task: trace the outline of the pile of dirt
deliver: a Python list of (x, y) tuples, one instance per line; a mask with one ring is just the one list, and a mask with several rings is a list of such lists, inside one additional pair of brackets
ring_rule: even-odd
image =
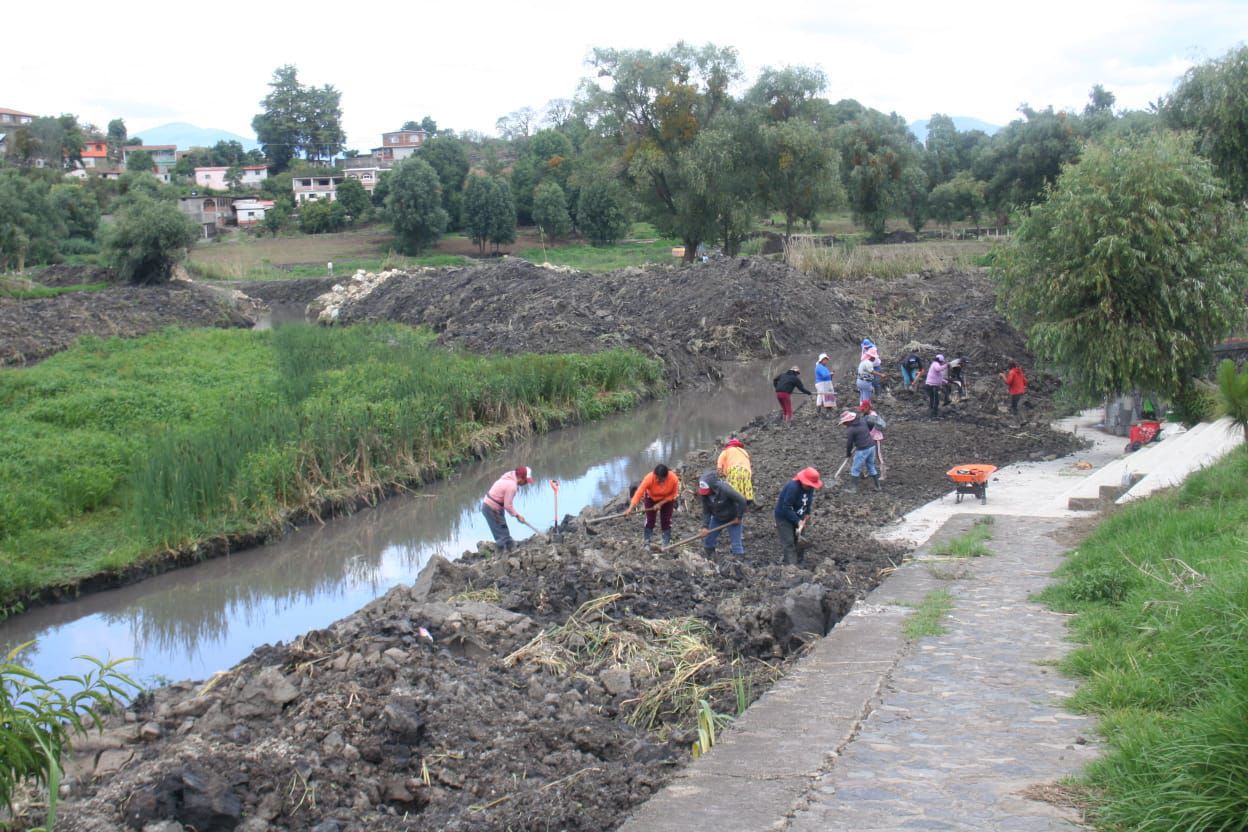
[[(602, 522), (590, 534), (588, 516), (613, 512), (623, 500), (563, 521), (560, 540), (533, 539), (502, 556), (486, 545), (453, 564), (436, 558), (413, 586), (395, 589), (352, 616), (286, 644), (262, 647), (236, 668), (204, 685), (178, 684), (145, 697), (72, 756), (59, 823), (64, 830), (145, 829), (249, 830), (528, 829), (604, 830), (616, 827), (688, 759), (696, 731), (690, 706), (705, 697), (717, 713), (735, 713), (738, 691), (752, 701), (775, 681), (807, 640), (825, 634), (902, 554), (871, 540), (872, 530), (948, 490), (943, 471), (962, 461), (1001, 463), (1068, 452), (1073, 441), (1032, 421), (1017, 423), (995, 412), (956, 404), (937, 422), (925, 419), (917, 395), (880, 403), (890, 422), (885, 490), (849, 494), (831, 480), (844, 455), (844, 429), (803, 402), (791, 427), (763, 418), (739, 431), (753, 457), (758, 508), (747, 516), (745, 557), (720, 552), (708, 560), (698, 542), (662, 554), (642, 547), (640, 517)], [(802, 564), (783, 566), (770, 512), (777, 493), (798, 468), (819, 466), (829, 486), (819, 494)], [(674, 525), (678, 537), (697, 532), (701, 518), (691, 486), (718, 449), (692, 454), (679, 471), (686, 488)]]
[(114, 286), (98, 291), (67, 293), (48, 298), (28, 299), (0, 298), (0, 365), (21, 365), (39, 360), (69, 347), (82, 335), (134, 337), (169, 326), (252, 327), (255, 321), (241, 312), (228, 294), (183, 281), (157, 286)]
[(345, 302), (337, 312), (340, 323), (391, 319), (434, 329), (443, 343), (478, 352), (590, 352), (613, 347), (632, 347), (663, 361), (674, 386), (718, 376), (721, 362), (784, 354), (849, 351), (866, 335), (873, 338), (888, 363), (899, 362), (911, 342), (953, 355), (967, 355), (983, 366), (1004, 369), (1007, 358), (1027, 359), (1022, 339), (995, 310), (993, 282), (983, 270), (926, 273), (891, 279), (869, 278), (837, 283), (823, 282), (772, 259), (752, 258), (714, 260), (682, 267), (655, 266), (598, 274), (542, 268), (514, 258), (474, 267), (429, 270), (390, 277), (361, 298)]
[(269, 305), (280, 305), (307, 304), (322, 294), (331, 290), (335, 284), (347, 280), (328, 277), (280, 280), (230, 282), (230, 286)]
[(112, 283), (116, 281), (116, 273), (110, 268), (93, 266), (62, 264), (56, 264), (45, 267), (34, 275), (34, 280), (41, 285), (49, 287), (63, 287), (99, 283)]

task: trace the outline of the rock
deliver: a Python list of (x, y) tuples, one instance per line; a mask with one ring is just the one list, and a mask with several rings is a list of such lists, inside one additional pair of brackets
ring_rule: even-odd
[(322, 740), (321, 747), (324, 754), (329, 755), (335, 754), (341, 751), (345, 746), (345, 742), (341, 733), (337, 730), (333, 730)]
[(441, 555), (434, 555), (422, 569), (408, 592), (408, 596), (412, 601), (421, 604), (434, 600), (434, 595), (458, 588), (460, 582), (460, 570)]
[(599, 672), (599, 679), (608, 693), (614, 696), (629, 692), (632, 688), (631, 675), (627, 667), (618, 667), (606, 668)]
[(236, 828), (241, 818), (242, 810), (241, 801), (229, 785), (214, 776), (202, 773), (188, 767), (182, 773), (181, 805), (173, 817), (184, 824), (192, 826), (199, 832), (227, 832)]
[(250, 679), (244, 686), (233, 708), (235, 715), (244, 717), (270, 715), (275, 713), (299, 696), (299, 690), (275, 667), (266, 667)]
[(393, 734), (398, 742), (413, 744), (419, 742), (424, 730), (425, 722), (420, 710), (420, 700), (411, 696), (394, 696), (384, 705), (383, 716), (387, 729)]
[(161, 821), (146, 824), (142, 828), (142, 832), (184, 832), (183, 825), (171, 820)]
[(135, 756), (135, 751), (127, 749), (105, 750), (98, 757), (93, 773), (94, 778), (105, 777), (116, 773), (126, 766)]
[(139, 738), (145, 742), (150, 742), (158, 739), (163, 735), (163, 731), (159, 723), (152, 721), (148, 721), (141, 726), (139, 732)]
[(387, 778), (384, 784), (383, 791), (383, 797), (387, 802), (410, 803), (414, 801), (414, 796), (407, 787), (406, 782), (406, 778), (398, 776)]
[(810, 639), (825, 636), (830, 626), (830, 615), (824, 600), (826, 589), (819, 583), (803, 583), (787, 592), (779, 605), (773, 609), (771, 620), (772, 632), (779, 643), (789, 649), (794, 649)]
[(311, 828), (310, 832), (340, 832), (340, 825), (336, 820), (330, 819), (322, 822)]

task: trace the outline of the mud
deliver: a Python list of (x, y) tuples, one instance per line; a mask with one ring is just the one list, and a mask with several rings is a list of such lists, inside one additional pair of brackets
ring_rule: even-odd
[[(353, 616), (289, 643), (262, 647), (232, 671), (204, 685), (183, 683), (146, 695), (71, 761), (59, 823), (64, 830), (139, 829), (167, 818), (194, 829), (484, 830), (613, 828), (686, 762), (696, 735), (695, 700), (705, 698), (717, 713), (735, 713), (738, 686), (749, 700), (757, 698), (800, 653), (804, 642), (827, 632), (903, 553), (871, 541), (871, 530), (947, 490), (944, 470), (966, 460), (1006, 461), (1065, 452), (1072, 440), (1040, 426), (963, 405), (930, 422), (917, 396), (903, 395), (881, 406), (890, 421), (885, 490), (849, 494), (831, 479), (844, 454), (843, 429), (804, 402), (789, 428), (765, 417), (739, 431), (753, 455), (758, 506), (746, 518), (746, 556), (703, 557), (700, 542), (658, 555), (642, 547), (639, 517), (603, 522), (589, 535), (584, 517), (565, 518), (559, 541), (536, 539), (503, 556), (484, 546), (454, 564), (435, 559), (414, 586), (395, 589)], [(818, 465), (829, 485), (819, 496), (802, 564), (783, 566), (770, 512), (776, 494), (798, 467)], [(693, 453), (679, 471), (686, 488), (674, 524), (677, 537), (697, 532), (701, 517), (689, 486), (716, 450)], [(648, 648), (677, 641), (673, 626), (689, 615), (702, 627), (701, 646), (679, 658), (650, 655)], [(639, 720), (652, 692), (688, 672), (680, 696), (658, 700), (652, 720)], [(624, 495), (595, 513), (619, 509)], [(687, 621), (678, 632), (698, 634)]]

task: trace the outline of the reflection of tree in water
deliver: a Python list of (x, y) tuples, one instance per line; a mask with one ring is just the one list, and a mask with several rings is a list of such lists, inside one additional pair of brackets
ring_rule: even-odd
[[(543, 482), (521, 495), (549, 508), (530, 517), (537, 526), (551, 518), (550, 478), (561, 480), (560, 514), (574, 514), (587, 504), (604, 504), (660, 462), (673, 462), (774, 407), (770, 379), (793, 359), (748, 364), (728, 377), (717, 392), (686, 392), (593, 424), (572, 427), (528, 439), (483, 462), (463, 466), (449, 479), (322, 526), (308, 526), (276, 543), (172, 572), (115, 592), (89, 596), (42, 617), (42, 629), (98, 613), (109, 623), (126, 625), (140, 655), (198, 655), (201, 645), (228, 642), (232, 623), (246, 623), (249, 635), (275, 615), (297, 613), (296, 607), (354, 594), (376, 598), (396, 583), (411, 581), (434, 553), (457, 557), (456, 545), (489, 536), (479, 511), (480, 498), (503, 470), (519, 464), (531, 465)], [(0, 627), (0, 640), (18, 633), (17, 643), (42, 635), (36, 631), (22, 638), (17, 629)], [(328, 625), (329, 620), (309, 623), (312, 627)]]

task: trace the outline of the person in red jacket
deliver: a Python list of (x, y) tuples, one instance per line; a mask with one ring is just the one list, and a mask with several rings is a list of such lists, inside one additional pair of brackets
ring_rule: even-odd
[(680, 482), (676, 474), (663, 464), (659, 464), (649, 473), (643, 479), (633, 495), (626, 513), (631, 513), (644, 498), (646, 517), (643, 535), (645, 544), (651, 543), (657, 515), (662, 532), (662, 541), (664, 545), (671, 544), (672, 515), (680, 489)]
[(1013, 415), (1017, 416), (1019, 403), (1026, 390), (1026, 379), (1020, 367), (1016, 361), (1010, 361), (1008, 371), (1000, 376), (1006, 385), (1010, 398), (1010, 408)]

